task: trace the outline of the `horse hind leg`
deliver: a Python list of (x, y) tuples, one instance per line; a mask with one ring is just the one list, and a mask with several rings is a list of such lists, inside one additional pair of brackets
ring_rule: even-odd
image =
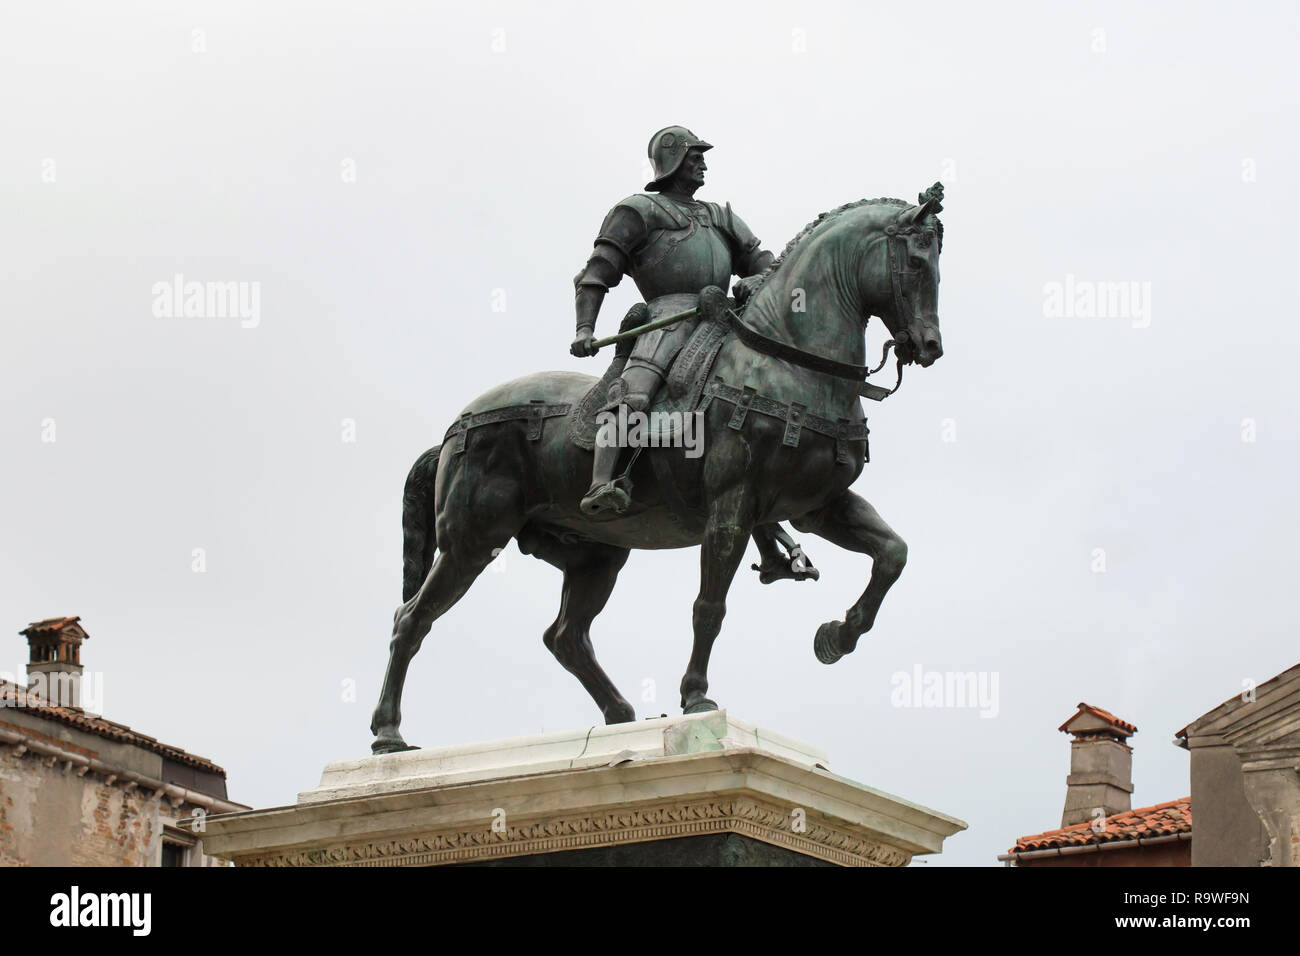
[(412, 749), (401, 737), (398, 729), (401, 721), (400, 703), (409, 663), (420, 647), (435, 621), (449, 610), (466, 592), (491, 559), (489, 550), (487, 561), (477, 556), (457, 556), (444, 552), (439, 554), (417, 594), (396, 612), (390, 645), (390, 654), (379, 703), (372, 718), (371, 729), (376, 738), (372, 743), (372, 752), (379, 754)]
[(435, 621), (457, 603), (502, 547), (507, 545), (517, 526), (512, 519), (518, 509), (500, 506), (509, 496), (489, 493), (482, 498), (492, 506), (465, 503), (461, 495), (453, 494), (443, 514), (457, 517), (438, 529), (439, 552), (417, 592), (396, 611), (390, 647), (390, 654), (380, 698), (371, 722), (371, 729), (376, 738), (372, 743), (372, 752), (379, 754), (412, 749), (400, 736), (400, 705), (408, 667)]
[(543, 641), (562, 666), (576, 677), (597, 704), (607, 724), (635, 721), (635, 711), (597, 662), (590, 637), (590, 625), (606, 604), (629, 554), (627, 549), (596, 543), (565, 543), (538, 529), (525, 529), (518, 537), (520, 550), (546, 561), (561, 570), (564, 576), (560, 609), (556, 619), (544, 633)]

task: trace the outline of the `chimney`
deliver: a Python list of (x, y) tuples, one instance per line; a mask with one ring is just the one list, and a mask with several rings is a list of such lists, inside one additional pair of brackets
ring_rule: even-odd
[(27, 693), (43, 700), (53, 706), (80, 708), (81, 702), (80, 686), (83, 670), (80, 660), (80, 645), (88, 636), (78, 623), (79, 616), (47, 619), (33, 623), (19, 633), (27, 638), (29, 644), (28, 681)]
[(1072, 734), (1070, 772), (1067, 778), (1067, 791), (1061, 827), (1090, 822), (1097, 818), (1099, 809), (1106, 816), (1131, 810), (1132, 776), (1132, 750), (1126, 743), (1127, 738), (1137, 732), (1137, 728), (1102, 709), (1080, 702), (1077, 713), (1070, 717), (1058, 730)]

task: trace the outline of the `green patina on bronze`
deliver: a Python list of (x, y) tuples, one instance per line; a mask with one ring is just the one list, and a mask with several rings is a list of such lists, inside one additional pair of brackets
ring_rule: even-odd
[[(762, 581), (817, 576), (801, 549), (777, 524), (782, 521), (873, 559), (869, 585), (843, 619), (819, 627), (813, 649), (825, 664), (853, 651), (903, 567), (907, 548), (869, 503), (849, 490), (864, 466), (866, 431), (860, 396), (878, 398), (889, 392), (866, 382), (865, 327), (870, 316), (880, 316), (891, 334), (898, 363), (928, 366), (942, 355), (937, 309), (943, 187), (935, 183), (914, 205), (893, 199), (860, 200), (822, 214), (791, 240), (779, 258), (766, 251), (731, 208), (693, 199), (703, 180), (705, 143), (684, 127), (667, 127), (648, 144), (656, 179), (607, 214), (586, 267), (576, 278), (574, 355), (593, 355), (597, 319), (606, 291), (629, 274), (647, 301), (625, 321), (625, 329), (686, 312), (685, 318), (621, 342), (604, 380), (567, 372), (537, 373), (494, 388), (467, 405), (442, 444), (420, 456), (408, 476), (404, 500), (404, 604), (396, 612), (385, 683), (371, 724), (377, 754), (407, 748), (399, 733), (401, 695), (409, 662), (436, 619), (452, 607), (508, 541), (555, 566), (565, 575), (560, 613), (542, 640), (593, 697), (608, 724), (635, 719), (634, 710), (595, 661), (589, 627), (607, 601), (631, 549), (701, 547), (701, 584), (693, 612), (694, 647), (680, 690), (685, 714), (717, 709), (706, 695), (708, 658), (725, 613), (725, 598), (751, 535), (760, 547)], [(704, 454), (693, 459), (674, 447), (623, 449), (577, 441), (581, 416), (601, 405), (609, 410), (698, 409), (703, 419)], [(659, 387), (670, 375), (683, 394)], [(692, 375), (672, 365), (680, 352)], [(738, 275), (732, 300), (721, 290)]]

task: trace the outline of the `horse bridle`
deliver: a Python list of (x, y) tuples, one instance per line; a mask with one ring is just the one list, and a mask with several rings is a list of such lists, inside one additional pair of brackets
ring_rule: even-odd
[(894, 222), (885, 226), (885, 238), (887, 247), (893, 305), (899, 328), (898, 336), (901, 340), (896, 344), (896, 352), (903, 361), (911, 358), (912, 344), (910, 334), (905, 326), (912, 313), (906, 294), (907, 283), (915, 276), (920, 274), (920, 270), (910, 268), (907, 264), (906, 235), (918, 231), (915, 227), (900, 229)]
[[(727, 310), (731, 327), (743, 344), (755, 350), (810, 370), (858, 382), (861, 396), (880, 401), (893, 394), (902, 386), (903, 368), (911, 359), (912, 345), (906, 322), (911, 313), (907, 300), (906, 283), (922, 271), (906, 267), (906, 235), (918, 230), (914, 227), (901, 229), (893, 222), (884, 228), (890, 276), (892, 303), (899, 328), (894, 337), (883, 343), (881, 361), (873, 368), (838, 361), (771, 338), (744, 324), (740, 315), (731, 309)], [(868, 382), (868, 378), (881, 370), (886, 364), (891, 347), (896, 353), (896, 384), (887, 390)]]

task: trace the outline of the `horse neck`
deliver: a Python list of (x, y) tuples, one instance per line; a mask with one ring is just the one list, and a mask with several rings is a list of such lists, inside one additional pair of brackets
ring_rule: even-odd
[[(883, 243), (864, 235), (862, 226), (848, 222), (832, 224), (819, 234), (810, 235), (768, 279), (744, 313), (744, 321), (758, 332), (807, 352), (855, 365), (865, 365), (865, 319), (876, 309), (879, 292), (873, 273), (883, 270), (885, 285), (889, 283)], [(838, 412), (858, 399), (858, 383), (799, 368), (796, 373), (816, 380)]]

